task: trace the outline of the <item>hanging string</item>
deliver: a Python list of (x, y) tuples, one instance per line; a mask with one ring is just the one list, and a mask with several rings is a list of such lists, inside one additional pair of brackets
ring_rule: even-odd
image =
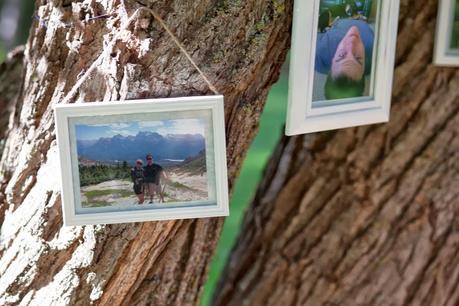
[(100, 15), (88, 18), (85, 20), (86, 22), (99, 19), (112, 17), (114, 15), (112, 14), (102, 14), (104, 15)]
[[(206, 83), (211, 91), (216, 95), (220, 94), (214, 85), (210, 81), (205, 74), (199, 67), (176, 36), (170, 29), (161, 17), (152, 9), (145, 7), (141, 7), (134, 12), (129, 18), (122, 30), (126, 29), (136, 18), (142, 10), (144, 10), (150, 13), (168, 34), (175, 44), (200, 75)], [(88, 69), (72, 88), (62, 101), (62, 103), (68, 103), (72, 97), (76, 94), (77, 90), (81, 87), (84, 82), (97, 67), (102, 60), (104, 55), (113, 48), (121, 32), (119, 30), (115, 36), (114, 36), (105, 50), (91, 65)], [(103, 15), (95, 16), (84, 20), (87, 22), (104, 18), (112, 17), (115, 14), (105, 14)], [(47, 23), (37, 15), (34, 15), (35, 19), (37, 19), (40, 25), (47, 29)], [(69, 23), (64, 25), (69, 26)]]
[(190, 55), (174, 34), (169, 28), (164, 21), (156, 12), (149, 8), (143, 7), (145, 8), (140, 8), (146, 10), (151, 13), (154, 17), (166, 31), (170, 36), (182, 53), (186, 56), (189, 61), (194, 67), (198, 72), (207, 84), (212, 91), (217, 95), (219, 94), (217, 89), (216, 88), (210, 81), (203, 72), (194, 61)]

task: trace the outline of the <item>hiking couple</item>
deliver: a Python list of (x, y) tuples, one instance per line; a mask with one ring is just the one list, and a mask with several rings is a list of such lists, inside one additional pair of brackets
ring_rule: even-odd
[(167, 175), (163, 168), (159, 165), (154, 163), (152, 154), (146, 155), (147, 165), (143, 167), (143, 162), (141, 159), (137, 159), (135, 167), (131, 169), (131, 177), (134, 184), (134, 191), (138, 198), (139, 204), (143, 204), (145, 200), (145, 195), (150, 198), (149, 204), (153, 203), (154, 194), (158, 195), (160, 202), (164, 202), (164, 196), (161, 187), (161, 182), (160, 184), (161, 177), (167, 178)]

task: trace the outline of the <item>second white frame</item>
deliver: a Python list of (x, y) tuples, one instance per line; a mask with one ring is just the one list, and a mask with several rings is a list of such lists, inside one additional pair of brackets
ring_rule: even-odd
[(450, 45), (452, 34), (452, 24), (454, 21), (455, 8), (456, 4), (456, 0), (440, 0), (439, 3), (435, 41), (434, 62), (435, 65), (444, 66), (459, 66), (459, 51), (450, 49), (449, 45)]
[(379, 22), (374, 56), (376, 60), (373, 69), (373, 96), (368, 100), (355, 103), (348, 103), (331, 106), (313, 108), (312, 103), (316, 48), (317, 30), (319, 15), (320, 0), (295, 1), (290, 69), (289, 90), (289, 99), (287, 115), (286, 134), (290, 136), (300, 134), (385, 122), (389, 121), (392, 91), (392, 87), (399, 12), (399, 0), (380, 0)]

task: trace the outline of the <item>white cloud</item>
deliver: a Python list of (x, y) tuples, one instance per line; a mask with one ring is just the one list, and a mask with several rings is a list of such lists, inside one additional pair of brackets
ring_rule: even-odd
[(130, 124), (124, 123), (117, 123), (113, 124), (110, 124), (110, 127), (113, 129), (124, 129), (130, 127)]
[(158, 133), (163, 135), (172, 134), (196, 134), (205, 135), (205, 125), (203, 121), (199, 119), (181, 119), (179, 120), (171, 120), (171, 125), (162, 127), (157, 130)]
[(164, 126), (164, 123), (160, 121), (140, 121), (142, 122), (138, 122), (139, 127), (142, 128), (156, 128)]
[(133, 131), (118, 129), (112, 129), (111, 132), (111, 134), (115, 135), (119, 135), (126, 136), (135, 135), (135, 133), (131, 132)]
[(165, 136), (169, 134), (196, 134), (205, 135), (205, 119), (174, 119), (176, 120), (152, 121), (142, 121), (127, 123), (103, 123), (90, 125), (94, 127), (104, 127), (108, 129), (107, 133), (112, 136), (120, 134), (120, 135), (125, 136), (136, 135), (140, 131), (147, 131), (156, 132)]
[(89, 126), (94, 127), (104, 127), (114, 129), (124, 129), (129, 127), (130, 125), (131, 124), (123, 123), (103, 123), (101, 124), (92, 124)]

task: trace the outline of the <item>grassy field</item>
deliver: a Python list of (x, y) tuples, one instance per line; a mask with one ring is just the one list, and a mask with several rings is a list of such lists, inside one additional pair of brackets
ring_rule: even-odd
[(255, 194), (258, 183), (262, 177), (264, 168), (274, 148), (284, 131), (285, 118), (287, 103), (287, 91), (288, 83), (287, 72), (284, 68), (281, 78), (271, 91), (263, 114), (261, 118), (260, 130), (247, 155), (233, 194), (232, 193), (230, 208), (230, 217), (226, 218), (222, 235), (220, 239), (216, 254), (213, 260), (202, 300), (202, 306), (210, 305), (211, 298), (230, 252), (237, 237), (238, 236), (243, 215), (252, 198)]
[(80, 180), (80, 184), (82, 187), (101, 183), (107, 181), (118, 179), (127, 180), (131, 179), (130, 169), (132, 168), (126, 164), (122, 166), (104, 165), (96, 165), (86, 166), (79, 164)]

